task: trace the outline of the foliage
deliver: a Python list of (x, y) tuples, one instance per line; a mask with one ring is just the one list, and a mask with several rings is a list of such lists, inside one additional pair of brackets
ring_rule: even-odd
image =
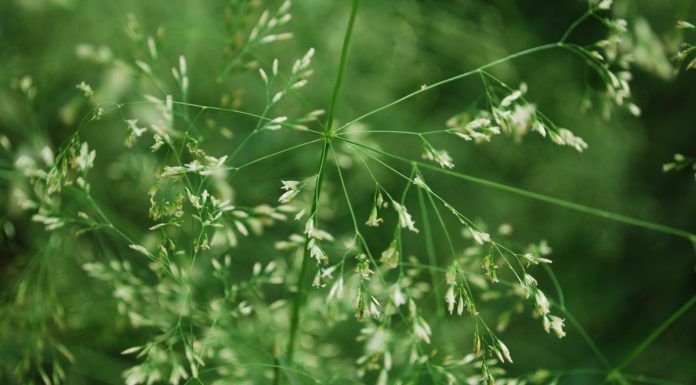
[[(506, 6), (463, 1), (431, 12), (429, 4), (352, 1), (350, 5), (232, 0), (204, 5), (126, 2), (106, 11), (84, 1), (38, 1), (1, 4), (10, 31), (23, 31), (22, 18), (57, 16), (79, 22), (71, 28), (49, 24), (59, 42), (75, 50), (69, 55), (48, 45), (2, 51), (3, 82), (1, 114), (2, 294), (0, 305), (0, 378), (4, 383), (35, 384), (123, 383), (134, 384), (320, 383), (435, 384), (682, 383), (694, 380), (692, 330), (682, 324), (696, 302), (690, 258), (696, 249), (696, 236), (688, 230), (694, 185), (680, 174), (649, 176), (674, 189), (672, 199), (639, 200), (623, 189), (637, 171), (621, 167), (635, 156), (645, 137), (625, 127), (656, 118), (642, 82), (673, 88), (693, 79), (693, 47), (657, 34), (635, 4), (608, 0), (573, 3), (559, 39), (534, 39), (534, 28), (544, 28), (557, 10), (534, 10), (532, 21), (520, 22)], [(632, 309), (616, 309), (646, 283), (656, 292), (635, 317)], [(114, 37), (97, 23), (117, 8), (122, 35)], [(693, 158), (676, 154), (663, 170), (696, 169)], [(636, 237), (660, 244), (657, 256), (630, 262), (636, 252), (649, 253)], [(655, 348), (675, 361), (672, 367), (645, 357)], [(694, 25), (681, 20), (665, 34), (689, 33)], [(689, 334), (685, 341), (659, 342), (682, 327)], [(34, 37), (20, 34), (1, 37), (20, 45)], [(568, 191), (569, 200), (533, 191)], [(695, 151), (666, 145), (662, 154)], [(595, 192), (577, 177), (596, 178)], [(308, 20), (330, 20), (321, 30)], [(677, 111), (691, 119), (686, 102)], [(629, 216), (598, 208), (613, 206)], [(625, 330), (620, 342), (610, 335)], [(646, 166), (658, 171), (658, 159)]]

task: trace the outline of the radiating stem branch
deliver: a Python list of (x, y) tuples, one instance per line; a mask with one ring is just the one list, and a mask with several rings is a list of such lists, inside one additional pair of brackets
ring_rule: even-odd
[(375, 152), (388, 157), (410, 163), (415, 163), (420, 167), (478, 184), (523, 196), (533, 199), (603, 218), (622, 223), (684, 238), (692, 242), (696, 241), (696, 234), (683, 230), (655, 223), (633, 218), (623, 215), (561, 199), (522, 189), (496, 182), (449, 170), (443, 169), (437, 166), (413, 160), (356, 142), (338, 136), (338, 140)]
[(537, 52), (564, 46), (560, 43), (551, 43), (527, 49), (507, 56), (484, 65), (472, 70), (451, 77), (423, 87), (400, 98), (391, 102), (366, 113), (346, 123), (337, 129), (337, 132), (342, 130), (355, 123), (396, 105), (415, 96), (425, 92), (444, 85), (467, 77), (476, 74), (480, 71), (497, 65), (522, 56)]

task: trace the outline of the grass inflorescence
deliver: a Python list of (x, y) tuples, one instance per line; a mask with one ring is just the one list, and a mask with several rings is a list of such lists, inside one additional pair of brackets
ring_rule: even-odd
[[(351, 85), (351, 56), (360, 49), (361, 0), (353, 0), (342, 28), (341, 49), (331, 60), (336, 67), (318, 106), (303, 94), (316, 82), (315, 48), (305, 47), (289, 61), (280, 47), (293, 40), (293, 4), (288, 0), (270, 7), (260, 2), (232, 1), (225, 7), (224, 63), (215, 74), (185, 52), (174, 53), (164, 29), (149, 29), (130, 13), (124, 29), (133, 49), (127, 54), (82, 44), (76, 51), (83, 59), (106, 66), (112, 75), (136, 80), (133, 99), (84, 80), (75, 85), (76, 102), (71, 133), (54, 148), (37, 134), (21, 147), (3, 133), (0, 140), (4, 154), (0, 177), (17, 216), (42, 226), (35, 251), (11, 240), (15, 231), (11, 221), (4, 226), (9, 253), (25, 256), (4, 288), (0, 326), (0, 377), (12, 383), (35, 384), (87, 383), (76, 378), (128, 384), (322, 383), (431, 384), (552, 384), (586, 375), (594, 382), (673, 384), (669, 379), (636, 374), (630, 364), (696, 304), (694, 295), (623, 354), (606, 354), (578, 319), (553, 268), (557, 256), (544, 235), (522, 241), (511, 224), (483, 220), (447, 190), (462, 185), (480, 185), (509, 194), (508, 199), (527, 199), (660, 235), (669, 242), (696, 241), (690, 231), (535, 192), (464, 172), (454, 151), (509, 139), (515, 143), (539, 140), (578, 154), (589, 151), (594, 144), (541, 108), (534, 83), (499, 74), (495, 69), (542, 55), (565, 55), (585, 65), (583, 109), (596, 108), (607, 121), (622, 111), (635, 118), (642, 115), (630, 89), (636, 60), (627, 21), (612, 14), (612, 0), (591, 1), (556, 41), (527, 48), (420, 87), (351, 118), (341, 108)], [(371, 120), (413, 101), (468, 80), (477, 84), (479, 97), (429, 130), (383, 127)], [(542, 361), (523, 364), (530, 372), (516, 369), (525, 356), (516, 349), (546, 335), (580, 344), (595, 358), (592, 367), (553, 368)], [(106, 121), (119, 122), (123, 147), (102, 157), (101, 142), (85, 140)], [(13, 82), (14, 92), (31, 112), (41, 90), (28, 75)], [(120, 371), (120, 377), (106, 379), (84, 369), (97, 349)], [(580, 28), (593, 21), (604, 27), (604, 36), (590, 43), (574, 42)], [(677, 68), (692, 69), (692, 47), (685, 44), (676, 55)], [(694, 159), (678, 154), (664, 171), (694, 168)], [(526, 326), (524, 342), (508, 343), (507, 330), (517, 323)], [(129, 185), (124, 189), (96, 183), (102, 173)], [(81, 333), (92, 336), (95, 342), (70, 343)], [(235, 88), (240, 78), (253, 79), (249, 89)], [(687, 31), (694, 26), (682, 20), (677, 27)], [(216, 85), (202, 92), (198, 82)], [(204, 104), (200, 95), (220, 100)]]

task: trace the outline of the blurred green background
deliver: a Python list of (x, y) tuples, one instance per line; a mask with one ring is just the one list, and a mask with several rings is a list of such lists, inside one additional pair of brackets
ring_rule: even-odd
[[(479, 146), (443, 136), (432, 141), (453, 155), (456, 171), (689, 231), (696, 231), (696, 182), (689, 172), (664, 174), (660, 167), (676, 153), (696, 155), (696, 71), (667, 71), (635, 66), (632, 91), (643, 113), (639, 119), (619, 111), (607, 122), (596, 109), (581, 113), (579, 106), (590, 71), (579, 58), (562, 51), (545, 51), (495, 67), (492, 72), (513, 86), (523, 81), (529, 85), (529, 98), (559, 125), (570, 128), (590, 144), (582, 154), (531, 135), (519, 143), (504, 136)], [(86, 80), (105, 99), (121, 102), (143, 99), (138, 78), (118, 64), (78, 59), (78, 45), (106, 46), (113, 57), (132, 63), (135, 50), (123, 31), (128, 12), (136, 15), (144, 31), (152, 33), (161, 27), (160, 57), (171, 65), (181, 53), (186, 55), (191, 73), (191, 102), (217, 106), (222, 93), (250, 90), (240, 95), (238, 108), (258, 113), (259, 79), (254, 71), (238, 73), (219, 87), (214, 77), (225, 65), (224, 48), (229, 42), (224, 23), (226, 1), (161, 0), (142, 1), (0, 0), (0, 132), (9, 137), (15, 148), (58, 147), (74, 130), (88, 108), (74, 85)], [(431, 186), (471, 218), (480, 218), (492, 228), (507, 222), (515, 227), (511, 240), (522, 245), (545, 238), (553, 249), (554, 269), (564, 289), (567, 305), (611, 362), (616, 363), (696, 292), (694, 247), (683, 239), (598, 218), (456, 179), (432, 177)], [(337, 117), (339, 124), (419, 88), (523, 49), (557, 40), (570, 23), (587, 9), (584, 1), (387, 1), (365, 0), (359, 13)], [(281, 57), (281, 66), (315, 46), (314, 75), (303, 94), (309, 106), (326, 109), (337, 71), (343, 33), (351, 5), (346, 1), (306, 0), (292, 5), (294, 38), (286, 44), (265, 46), (254, 54), (262, 64)], [(82, 131), (82, 138), (97, 150), (96, 168), (90, 176), (94, 194), (134, 228), (146, 228), (141, 219), (147, 210), (148, 179), (113, 166), (120, 161), (154, 173), (155, 160), (146, 153), (131, 157), (123, 152), (124, 126), (122, 117), (110, 113)], [(468, 107), (483, 92), (478, 78), (473, 77), (430, 91), (364, 121), (370, 129), (422, 131), (444, 129), (446, 119)], [(545, 335), (536, 321), (517, 316), (508, 329), (506, 341), (517, 357), (510, 371), (523, 373), (538, 368), (597, 368), (597, 361), (574, 329), (562, 341)], [(627, 370), (690, 384), (696, 383), (696, 313), (692, 310), (668, 329)], [(129, 361), (117, 353), (126, 345), (88, 319), (60, 337), (81, 358), (68, 372), (68, 383), (84, 384), (117, 379)], [(0, 238), (0, 297), (7, 302), (26, 262), (46, 249), (49, 236), (14, 205), (8, 193), (11, 181), (0, 181), (1, 222), (12, 222), (16, 234)], [(673, 53), (684, 36), (674, 28), (676, 20), (696, 21), (696, 6), (691, 0), (618, 1), (615, 12), (631, 25), (647, 22), (653, 37), (662, 43), (664, 61)], [(314, 173), (319, 146), (289, 156), (281, 163), (265, 163), (238, 177), (249, 182), (236, 188), (239, 200), (273, 200), (277, 196), (279, 179)], [(56, 281), (67, 315), (79, 313), (84, 297), (69, 287), (90, 292), (94, 284), (79, 268), (81, 259), (56, 249), (49, 278)], [(254, 123), (218, 112), (206, 117), (236, 133), (232, 139), (208, 144), (210, 154), (223, 154), (232, 150)], [(239, 160), (250, 160), (290, 144), (282, 134), (256, 138)], [(419, 141), (376, 135), (369, 138), (406, 157), (419, 158), (422, 150)], [(353, 202), (367, 216), (374, 186), (360, 183), (365, 174), (350, 172)], [(38, 89), (34, 104), (28, 107), (11, 85), (28, 74)], [(606, 28), (589, 20), (570, 39), (583, 44), (603, 37)], [(339, 204), (332, 210), (337, 229), (350, 230), (347, 210)], [(398, 189), (404, 182), (383, 171), (384, 184)], [(339, 187), (332, 173), (325, 188), (338, 200)], [(578, 376), (562, 380), (568, 384), (594, 383), (596, 378)], [(0, 348), (0, 361), (11, 360), (12, 350)], [(550, 282), (539, 274), (541, 286), (552, 293)], [(138, 339), (121, 328), (118, 338)], [(345, 345), (351, 345), (354, 335), (344, 332)], [(437, 243), (437, 251), (447, 253), (445, 242)], [(13, 159), (4, 157), (2, 167), (11, 167)], [(98, 310), (108, 314), (108, 304), (97, 304)], [(377, 233), (374, 242), (388, 242)], [(256, 245), (241, 244), (242, 251)]]

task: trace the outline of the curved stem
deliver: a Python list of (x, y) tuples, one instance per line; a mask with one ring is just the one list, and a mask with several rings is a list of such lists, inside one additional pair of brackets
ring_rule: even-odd
[(569, 27), (564, 33), (560, 39), (559, 42), (564, 43), (573, 31), (585, 20), (592, 15), (593, 15), (594, 9), (592, 8), (587, 11), (579, 18), (569, 26)]

